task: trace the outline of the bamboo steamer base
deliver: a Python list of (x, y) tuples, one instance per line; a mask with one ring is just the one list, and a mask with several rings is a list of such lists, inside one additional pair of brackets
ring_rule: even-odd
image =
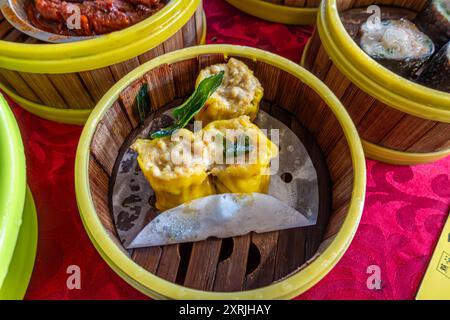
[(311, 25), (315, 23), (317, 14), (317, 8), (319, 5), (320, 1), (312, 0), (244, 0), (246, 1), (238, 0), (225, 0), (229, 3), (240, 10), (262, 19), (274, 22), (295, 25)]
[[(198, 242), (128, 250), (131, 259), (148, 271), (163, 279), (189, 288), (207, 291), (228, 292), (256, 289), (278, 281), (293, 273), (298, 272), (316, 253), (322, 241), (329, 218), (331, 207), (331, 183), (325, 159), (319, 147), (309, 132), (299, 124), (293, 115), (274, 105), (269, 102), (262, 102), (261, 108), (291, 128), (298, 136), (305, 146), (316, 169), (319, 187), (319, 210), (317, 224), (312, 226), (259, 234), (253, 233), (242, 236), (224, 239), (210, 239)], [(143, 128), (137, 127), (130, 134), (124, 143), (117, 159), (121, 159), (123, 154), (134, 140), (136, 135)], [(157, 115), (174, 106), (180, 105), (185, 99), (178, 99), (157, 111)], [(119, 169), (119, 163), (117, 160), (110, 178), (114, 181)], [(112, 199), (112, 188), (114, 184), (110, 182), (109, 199)], [(147, 220), (151, 219), (154, 214), (150, 212)], [(113, 207), (111, 201), (108, 206)]]
[[(65, 124), (84, 125), (92, 110), (92, 108), (81, 109), (61, 108), (52, 107), (32, 101), (18, 94), (17, 91), (1, 82), (1, 73), (0, 75), (0, 90), (7, 94), (8, 96), (20, 106), (29, 112), (38, 116), (44, 119)], [(206, 44), (207, 25), (205, 12), (202, 10), (202, 26), (203, 26), (199, 43), (202, 44)], [(10, 34), (15, 35), (15, 38), (24, 37), (19, 31), (13, 30)], [(31, 37), (30, 41), (34, 41)], [(7, 23), (5, 20), (3, 23)]]

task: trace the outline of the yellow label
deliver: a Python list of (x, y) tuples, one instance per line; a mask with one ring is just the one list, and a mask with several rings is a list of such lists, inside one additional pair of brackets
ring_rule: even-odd
[(443, 300), (450, 300), (450, 218), (448, 218), (433, 255), (420, 288), (416, 297), (419, 300), (432, 300), (436, 299)]

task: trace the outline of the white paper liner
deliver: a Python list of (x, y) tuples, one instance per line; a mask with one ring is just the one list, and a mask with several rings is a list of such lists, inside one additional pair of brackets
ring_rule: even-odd
[(224, 238), (246, 234), (252, 231), (260, 233), (308, 225), (312, 224), (304, 215), (281, 201), (269, 195), (257, 193), (251, 194), (224, 194), (214, 195), (194, 200), (187, 204), (165, 211), (149, 223), (130, 244), (127, 248), (135, 248), (204, 240), (210, 237)]

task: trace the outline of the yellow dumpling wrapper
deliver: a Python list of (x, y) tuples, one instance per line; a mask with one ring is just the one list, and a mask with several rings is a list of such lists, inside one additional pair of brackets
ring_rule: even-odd
[(252, 150), (245, 154), (235, 157), (235, 163), (230, 163), (226, 160), (221, 164), (216, 163), (211, 171), (214, 178), (214, 183), (218, 193), (250, 193), (254, 192), (263, 193), (267, 193), (270, 181), (270, 164), (271, 160), (278, 155), (278, 147), (268, 139), (260, 129), (254, 124), (250, 120), (248, 116), (241, 116), (241, 117), (229, 120), (221, 120), (213, 121), (203, 129), (205, 135), (208, 131), (211, 136), (217, 133), (222, 135), (228, 140), (232, 140), (229, 136), (231, 131), (236, 138), (243, 135), (249, 136)]
[[(214, 187), (211, 183), (207, 171), (208, 163), (201, 158), (205, 152), (203, 144), (194, 141), (194, 135), (190, 130), (182, 129), (177, 131), (176, 136), (169, 136), (152, 140), (143, 139), (139, 139), (130, 147), (139, 154), (137, 159), (140, 167), (155, 193), (156, 199), (156, 207), (163, 211), (177, 206), (194, 199), (210, 195), (215, 193)], [(199, 157), (195, 158), (196, 152), (192, 150), (196, 150)]]
[(223, 120), (236, 118), (243, 115), (248, 115), (252, 121), (258, 113), (260, 101), (263, 99), (263, 86), (244, 62), (231, 57), (226, 64), (218, 64), (210, 66), (200, 71), (199, 75), (196, 82), (196, 87), (204, 79), (220, 72), (225, 71), (222, 83), (206, 102), (204, 106), (195, 117), (195, 120), (202, 121), (204, 126), (215, 120)]

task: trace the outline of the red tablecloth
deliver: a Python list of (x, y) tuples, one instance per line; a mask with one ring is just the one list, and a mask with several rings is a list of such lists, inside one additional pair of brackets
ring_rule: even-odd
[[(413, 299), (450, 207), (450, 157), (432, 164), (415, 166), (393, 166), (367, 160), (368, 183), (365, 209), (359, 229), (351, 246), (337, 266), (320, 283), (298, 298), (306, 299)], [(78, 213), (74, 189), (74, 160), (77, 144), (82, 128), (77, 126), (63, 125), (43, 120), (11, 104), (20, 125), (26, 150), (28, 179), (37, 205), (39, 224), (39, 240), (36, 264), (26, 299), (127, 299), (146, 298), (117, 276), (106, 264), (93, 247), (84, 230)], [(275, 52), (298, 62), (307, 37), (311, 34), (311, 27), (288, 27), (255, 19), (239, 12), (221, 0), (204, 0), (208, 23), (208, 43), (229, 43), (253, 46)], [(378, 265), (381, 271), (382, 288), (376, 291), (367, 289), (367, 268), (371, 265)], [(69, 265), (78, 265), (81, 270), (81, 290), (69, 290), (66, 285)]]

